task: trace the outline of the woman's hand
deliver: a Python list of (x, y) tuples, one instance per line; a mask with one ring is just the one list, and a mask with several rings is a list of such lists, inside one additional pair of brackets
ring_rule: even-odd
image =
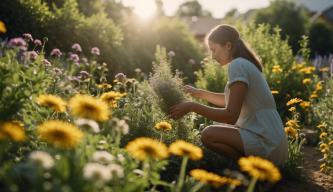
[(183, 102), (175, 105), (169, 108), (169, 116), (174, 119), (178, 119), (182, 117), (188, 113), (191, 112), (192, 108), (194, 104), (193, 102), (187, 101), (185, 102)]
[(201, 90), (189, 85), (185, 85), (183, 88), (184, 92), (189, 93), (192, 97), (197, 98), (201, 98)]

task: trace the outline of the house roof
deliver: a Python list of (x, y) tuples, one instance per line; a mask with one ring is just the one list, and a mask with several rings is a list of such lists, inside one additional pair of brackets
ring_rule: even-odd
[(182, 17), (181, 20), (185, 22), (189, 28), (191, 32), (195, 34), (197, 36), (203, 36), (207, 34), (212, 28), (222, 23), (222, 19), (219, 19), (207, 17)]

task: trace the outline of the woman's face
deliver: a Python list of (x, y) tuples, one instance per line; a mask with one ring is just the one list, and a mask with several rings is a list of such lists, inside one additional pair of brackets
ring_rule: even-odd
[(232, 43), (228, 42), (223, 45), (210, 41), (209, 40), (208, 45), (212, 55), (212, 58), (216, 60), (216, 61), (222, 65), (226, 65), (227, 64), (232, 60), (231, 55), (231, 44)]

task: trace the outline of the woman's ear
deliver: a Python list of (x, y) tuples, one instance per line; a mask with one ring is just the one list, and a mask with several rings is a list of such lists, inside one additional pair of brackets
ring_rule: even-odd
[(227, 41), (229, 42), (226, 42), (225, 46), (228, 51), (230, 51), (232, 47), (232, 46), (231, 42)]

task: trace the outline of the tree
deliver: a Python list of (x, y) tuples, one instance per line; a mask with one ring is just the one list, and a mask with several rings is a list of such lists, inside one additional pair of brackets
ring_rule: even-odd
[(210, 17), (212, 16), (211, 12), (208, 11), (203, 9), (201, 5), (197, 0), (192, 0), (194, 1), (189, 1), (185, 2), (179, 6), (179, 7), (176, 13), (177, 16), (182, 16), (180, 17), (189, 16), (205, 16)]
[(310, 42), (309, 42), (311, 50), (312, 50), (312, 54), (327, 55), (333, 52), (333, 28), (328, 23), (321, 19), (319, 19), (312, 24), (310, 28), (309, 35)]
[(254, 18), (255, 23), (259, 24), (262, 23), (267, 23), (274, 27), (274, 26), (278, 26), (282, 29), (281, 34), (283, 39), (287, 39), (293, 50), (293, 52), (297, 52), (299, 48), (299, 43), (298, 43), (302, 36), (306, 34), (309, 21), (304, 8), (298, 7), (292, 2), (284, 0), (277, 0), (271, 2), (270, 6), (266, 8), (258, 10)]

